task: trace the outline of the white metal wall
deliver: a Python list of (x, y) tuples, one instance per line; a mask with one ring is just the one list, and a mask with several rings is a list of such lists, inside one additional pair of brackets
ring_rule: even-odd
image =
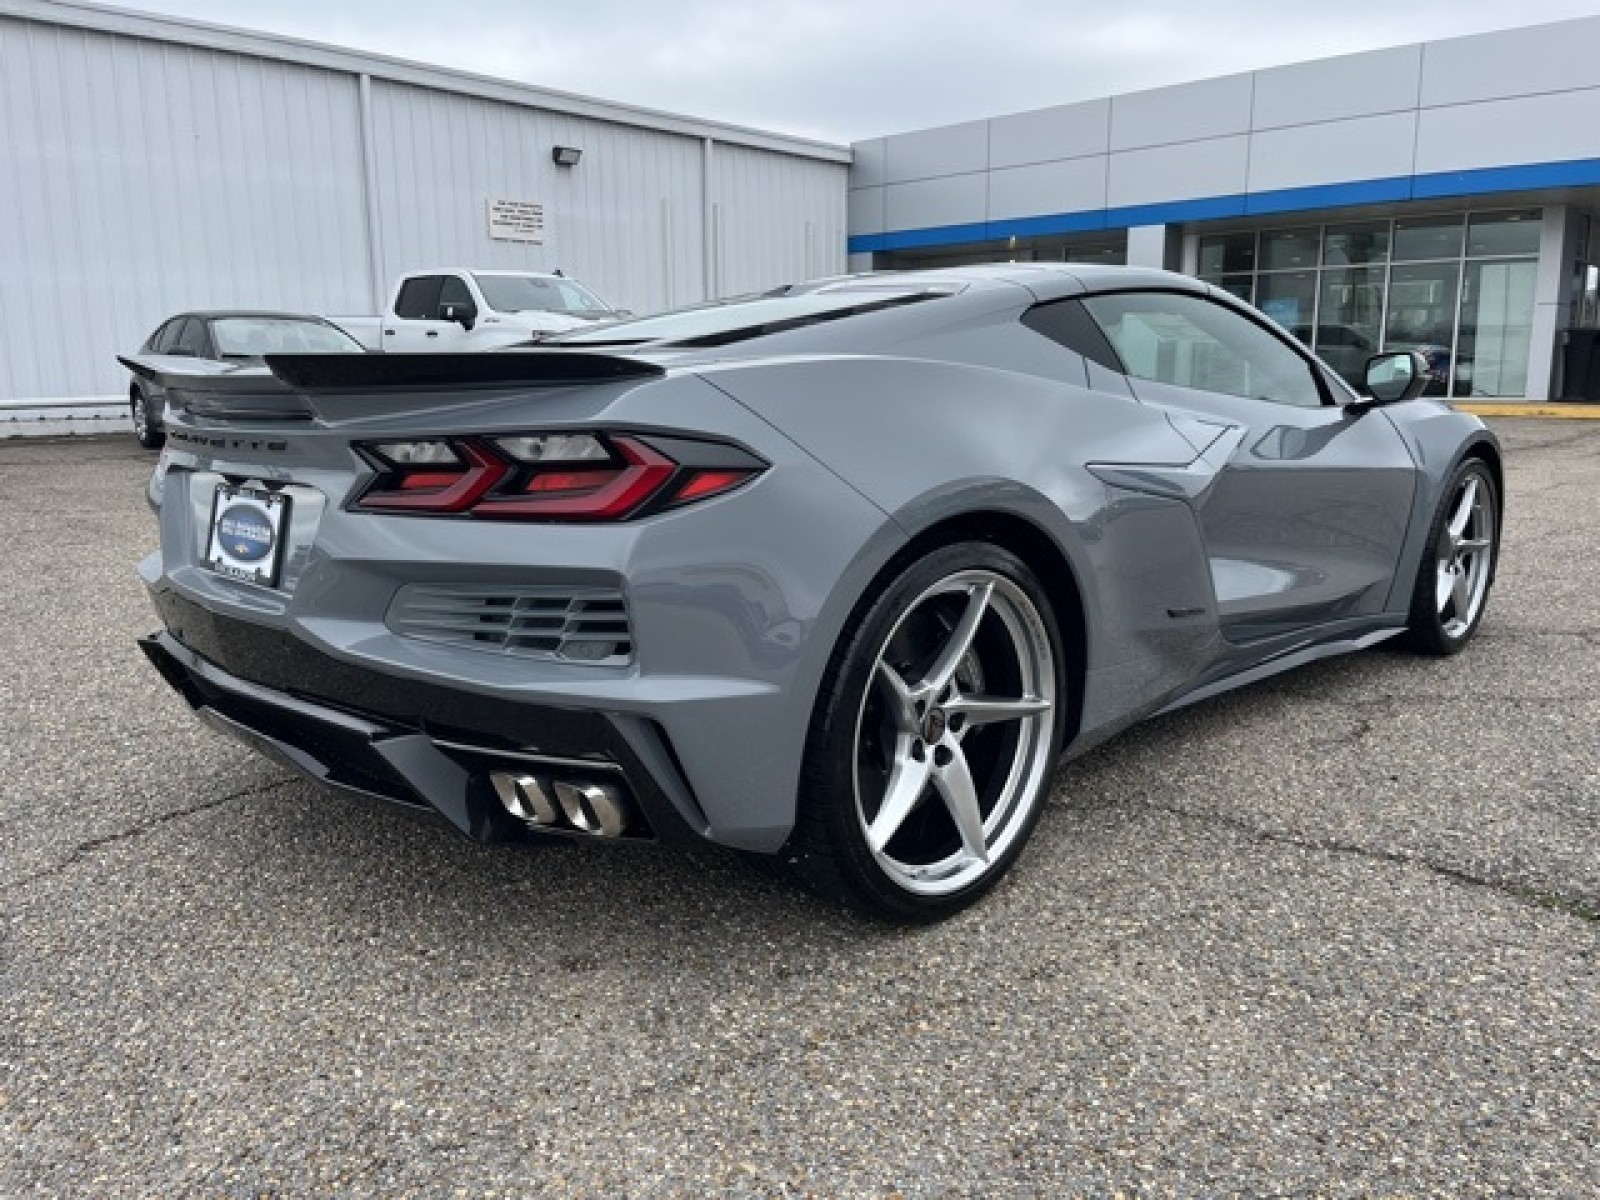
[[(0, 0), (0, 411), (61, 399), (122, 396), (128, 384), (114, 354), (134, 350), (157, 323), (176, 310), (255, 306), (331, 314), (376, 312), (393, 277), (405, 270), (444, 265), (564, 270), (620, 306), (648, 311), (844, 269), (848, 153), (836, 148), (618, 107), (326, 48), (77, 4), (56, 9), (26, 0)], [(538, 245), (491, 240), (486, 227), (489, 198), (530, 201), (544, 205), (545, 241)], [(578, 166), (558, 169), (550, 160), (555, 144), (582, 149)]]
[(760, 149), (719, 144), (712, 151), (712, 218), (714, 245), (712, 259), (716, 295), (733, 295), (770, 287), (784, 282), (841, 273), (845, 268), (847, 190), (837, 185), (831, 172), (818, 171), (812, 163)]
[(96, 395), (122, 392), (125, 376), (112, 355), (135, 349), (154, 326), (173, 310), (217, 306), (329, 309), (365, 306), (367, 293), (360, 166), (356, 81), (335, 73), (173, 45), (0, 18), (0, 400)]
[[(373, 81), (373, 119), (385, 280), (409, 269), (453, 264), (562, 271), (580, 278), (613, 304), (643, 312), (704, 298), (700, 248), (701, 140), (405, 85)], [(486, 199), (491, 197), (543, 203), (546, 227), (542, 245), (489, 240), (486, 233)], [(550, 158), (555, 144), (579, 148), (583, 157), (574, 168), (557, 167)], [(834, 185), (843, 196), (843, 172), (834, 168)]]

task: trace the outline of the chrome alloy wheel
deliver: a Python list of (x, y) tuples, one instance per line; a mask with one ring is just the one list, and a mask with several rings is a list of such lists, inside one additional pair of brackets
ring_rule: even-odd
[(132, 422), (135, 435), (139, 441), (144, 442), (148, 440), (152, 433), (149, 416), (147, 402), (142, 394), (136, 396), (133, 402)]
[(1472, 627), (1484, 602), (1492, 572), (1496, 518), (1492, 494), (1477, 474), (1465, 474), (1449, 507), (1449, 516), (1438, 538), (1435, 592), (1436, 610), (1443, 633), (1450, 639), (1460, 638)]
[(856, 813), (868, 847), (881, 870), (901, 889), (927, 897), (959, 891), (981, 877), (1027, 827), (1049, 781), (1057, 673), (1050, 635), (1032, 599), (1011, 579), (985, 569), (953, 572), (921, 593), (907, 608), (880, 649), (855, 722), (853, 776)]

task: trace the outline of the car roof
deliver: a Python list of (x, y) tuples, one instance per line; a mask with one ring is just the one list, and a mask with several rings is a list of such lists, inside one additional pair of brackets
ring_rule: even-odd
[(189, 317), (208, 321), (217, 319), (238, 318), (294, 320), (326, 324), (331, 324), (323, 318), (313, 314), (268, 310), (228, 309), (230, 310), (205, 310), (187, 311), (176, 314), (168, 320)]
[(1155, 288), (1205, 293), (1209, 287), (1190, 276), (1153, 268), (1052, 262), (998, 262), (959, 266), (866, 272), (807, 281), (790, 290), (809, 291), (854, 284), (901, 285), (912, 291), (923, 287), (957, 287), (975, 289), (1000, 286), (1019, 286), (1030, 290), (1040, 301), (1075, 294), (1134, 288)]

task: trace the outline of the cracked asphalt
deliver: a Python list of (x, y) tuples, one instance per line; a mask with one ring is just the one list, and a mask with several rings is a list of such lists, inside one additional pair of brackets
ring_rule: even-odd
[(984, 905), (936, 929), (905, 932), (866, 925), (717, 854), (474, 847), (441, 828), (325, 795), (203, 728), (143, 662), (132, 641), (155, 623), (131, 569), (155, 533), (139, 493), (151, 460), (123, 439), (0, 442), (0, 1196), (1390, 1196), (1599, 1196), (1600, 1183), (1600, 429), (1581, 422), (1498, 421), (1509, 452), (1509, 516), (1500, 578), (1477, 643), (1456, 659), (1424, 662), (1381, 650), (1320, 665), (1141, 726), (1059, 773), (1051, 807), (1018, 868)]

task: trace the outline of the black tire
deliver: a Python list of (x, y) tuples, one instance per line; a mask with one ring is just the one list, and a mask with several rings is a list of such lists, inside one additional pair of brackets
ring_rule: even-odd
[(159, 423), (159, 418), (151, 415), (151, 407), (142, 389), (135, 387), (130, 394), (130, 416), (135, 437), (141, 446), (148, 449), (159, 449), (165, 444), (166, 436)]
[(872, 916), (902, 923), (934, 922), (972, 904), (997, 882), (1019, 855), (1043, 810), (1060, 748), (1068, 690), (1063, 645), (1051, 605), (1035, 575), (1018, 556), (987, 542), (961, 542), (938, 547), (899, 569), (861, 602), (833, 654), (814, 708), (807, 741), (796, 827), (783, 857), (811, 889)]
[(1482, 459), (1474, 457), (1464, 460), (1451, 475), (1429, 529), (1427, 544), (1416, 576), (1404, 645), (1416, 653), (1445, 657), (1458, 652), (1473, 638), (1486, 609), (1498, 557), (1500, 514), (1498, 491), (1491, 468)]

